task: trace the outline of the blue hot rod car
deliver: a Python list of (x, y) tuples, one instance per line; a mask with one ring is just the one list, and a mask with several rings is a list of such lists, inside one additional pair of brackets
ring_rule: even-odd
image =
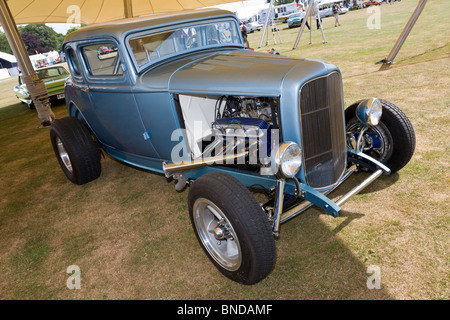
[[(65, 96), (69, 117), (56, 120), (51, 126), (50, 137), (57, 158), (67, 178), (76, 184), (83, 184), (98, 178), (101, 172), (100, 150), (121, 161), (175, 179), (178, 192), (189, 184), (188, 205), (192, 225), (202, 247), (215, 266), (230, 279), (245, 284), (253, 284), (264, 278), (273, 268), (275, 261), (275, 239), (279, 234), (280, 225), (314, 204), (336, 218), (345, 201), (379, 177), (400, 170), (412, 157), (415, 146), (414, 130), (406, 115), (392, 103), (375, 97), (361, 100), (344, 109), (342, 78), (338, 68), (326, 62), (258, 53), (245, 49), (237, 17), (226, 11), (209, 9), (147, 16), (85, 27), (68, 35), (63, 45), (71, 75), (65, 86)], [(365, 171), (368, 178), (335, 202), (326, 196), (356, 171)], [(259, 203), (252, 192), (260, 188), (268, 197), (266, 202)]]

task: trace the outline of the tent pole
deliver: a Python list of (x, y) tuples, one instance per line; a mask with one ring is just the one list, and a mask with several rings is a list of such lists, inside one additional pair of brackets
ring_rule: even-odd
[[(269, 8), (268, 11), (266, 20), (264, 24), (263, 30), (258, 48), (261, 48), (263, 41), (265, 33), (266, 35), (267, 26), (268, 28), (269, 19), (272, 18), (273, 0), (270, 0)], [(266, 45), (268, 45), (268, 39), (266, 42)], [(267, 35), (267, 40), (268, 38), (268, 33)]]
[[(305, 16), (300, 27), (300, 29), (294, 44), (293, 49), (294, 50), (297, 48), (299, 41), (301, 37), (306, 23), (308, 18), (310, 17), (312, 8), (313, 8), (314, 2), (314, 0), (309, 0)], [(312, 29), (312, 25), (310, 25), (310, 32)]]
[(403, 45), (408, 36), (410, 32), (414, 26), (422, 11), (426, 4), (427, 0), (420, 0), (415, 10), (407, 23), (388, 56), (384, 59), (375, 64), (381, 64), (388, 65), (393, 64), (396, 56)]
[(132, 4), (132, 0), (123, 0), (124, 6), (124, 14), (125, 18), (131, 18), (133, 17)]
[(48, 126), (54, 121), (55, 117), (51, 109), (48, 93), (44, 83), (37, 75), (30, 60), (29, 56), (11, 13), (6, 3), (6, 0), (0, 0), (0, 21), (11, 48), (17, 60), (21, 70), (24, 81), (37, 110), (38, 116), (43, 126)]

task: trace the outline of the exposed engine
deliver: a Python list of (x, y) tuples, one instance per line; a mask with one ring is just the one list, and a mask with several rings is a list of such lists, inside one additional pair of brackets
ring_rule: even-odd
[(204, 155), (212, 154), (218, 150), (225, 155), (232, 153), (238, 153), (244, 151), (248, 151), (248, 155), (244, 163), (240, 162), (236, 164), (245, 165), (255, 169), (264, 171), (270, 162), (270, 157), (272, 133), (272, 129), (278, 129), (277, 116), (277, 100), (273, 98), (259, 97), (252, 98), (231, 96), (218, 98), (215, 109), (215, 120), (212, 126), (212, 133), (215, 140), (204, 149)]
[(194, 96), (180, 95), (180, 103), (193, 159), (204, 159), (215, 156), (235, 154), (247, 152), (247, 157), (234, 162), (234, 164), (247, 166), (249, 170), (258, 170), (265, 164), (270, 162), (271, 139), (274, 138), (272, 131), (279, 128), (278, 109), (278, 97), (255, 97), (233, 96)]
[(256, 118), (264, 120), (269, 126), (274, 124), (273, 113), (276, 117), (275, 98), (259, 97), (245, 97), (223, 96), (217, 100), (216, 111), (216, 119), (231, 118)]

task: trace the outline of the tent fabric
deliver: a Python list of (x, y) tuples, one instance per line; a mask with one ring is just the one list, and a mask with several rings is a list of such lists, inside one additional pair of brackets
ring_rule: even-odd
[(0, 59), (5, 60), (11, 63), (17, 63), (17, 61), (14, 55), (8, 54), (10, 53), (0, 52)]
[[(92, 24), (100, 23), (125, 18), (125, 13), (124, 0), (9, 0), (7, 2), (16, 24), (43, 23), (61, 23)], [(134, 17), (156, 13), (179, 11), (199, 8), (221, 4), (236, 2), (236, 0), (130, 0)]]

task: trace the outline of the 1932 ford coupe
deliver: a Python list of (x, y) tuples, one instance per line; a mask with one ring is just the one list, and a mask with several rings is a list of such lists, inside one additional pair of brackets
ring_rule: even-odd
[[(400, 109), (388, 101), (371, 97), (354, 103), (344, 110), (341, 73), (336, 66), (320, 61), (258, 53), (245, 49), (237, 17), (227, 11), (208, 9), (135, 18), (85, 27), (67, 36), (63, 45), (72, 77), (66, 82), (65, 93), (69, 117), (56, 120), (50, 128), (51, 141), (62, 170), (74, 184), (83, 184), (100, 177), (100, 151), (126, 163), (174, 178), (178, 192), (189, 184), (188, 204), (191, 223), (202, 247), (212, 262), (224, 275), (237, 282), (251, 284), (258, 282), (270, 272), (275, 262), (275, 239), (279, 234), (280, 224), (294, 217), (311, 205), (316, 205), (332, 216), (337, 217), (343, 203), (379, 177), (398, 171), (410, 161), (415, 147), (415, 135), (410, 121)], [(367, 178), (336, 202), (326, 196), (356, 171), (365, 171)], [(268, 196), (268, 202), (260, 203), (252, 193), (251, 189), (262, 189)]]

